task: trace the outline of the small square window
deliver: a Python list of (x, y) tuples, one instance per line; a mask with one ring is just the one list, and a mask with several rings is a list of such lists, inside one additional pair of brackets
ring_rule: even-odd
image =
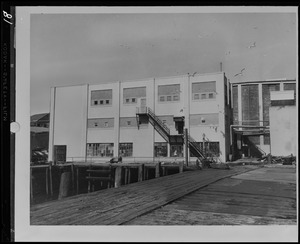
[(177, 95), (173, 95), (173, 101), (179, 101), (179, 96)]
[(201, 94), (201, 99), (206, 99), (206, 94), (204, 93), (205, 94)]
[(165, 101), (165, 97), (164, 96), (160, 96), (160, 101), (163, 101), (161, 102)]
[(98, 105), (98, 101), (96, 100), (94, 100), (94, 105)]
[(126, 99), (125, 102), (128, 103), (130, 102), (130, 99)]
[(132, 103), (135, 103), (136, 102), (136, 98), (132, 98)]
[(127, 125), (131, 125), (131, 121), (127, 121)]
[(106, 127), (108, 127), (108, 122), (105, 122), (104, 125)]
[(199, 100), (199, 94), (194, 94), (194, 100)]
[(167, 101), (172, 101), (172, 96), (167, 96)]
[(166, 124), (166, 120), (162, 120), (163, 124)]
[(110, 102), (110, 100), (106, 100), (106, 104), (109, 104)]
[(100, 100), (100, 104), (102, 105), (103, 104), (103, 100)]
[(214, 94), (213, 93), (209, 93), (209, 97), (210, 99), (214, 98)]

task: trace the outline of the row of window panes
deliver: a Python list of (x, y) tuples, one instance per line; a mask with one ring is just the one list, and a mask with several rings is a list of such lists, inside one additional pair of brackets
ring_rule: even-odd
[[(199, 100), (210, 99), (214, 99), (215, 97), (215, 93), (194, 93), (193, 96), (193, 100)], [(160, 102), (164, 102), (179, 101), (180, 99), (179, 95), (162, 95), (164, 96), (159, 96), (159, 100)], [(109, 99), (105, 99), (107, 100), (93, 100), (92, 103), (94, 105), (111, 105), (111, 100)], [(137, 98), (126, 98), (125, 100), (124, 98), (124, 103), (127, 104), (137, 103)]]
[(210, 99), (214, 99), (215, 97), (215, 93), (194, 93), (193, 96), (193, 100), (199, 100)]
[(124, 157), (131, 157), (133, 154), (133, 143), (120, 143), (119, 146), (119, 151), (121, 156)]
[[(113, 157), (113, 143), (88, 143), (87, 148), (87, 156), (90, 157)], [(123, 157), (132, 157), (133, 153), (133, 143), (120, 143), (119, 146), (120, 155)], [(154, 149), (155, 151), (155, 156), (158, 157), (167, 157), (167, 143), (155, 143)], [(183, 147), (180, 145), (172, 145), (170, 148), (170, 155), (173, 157), (182, 157), (183, 155)]]
[(180, 99), (179, 95), (161, 95), (163, 96), (159, 96), (159, 101), (162, 102), (177, 101), (181, 100)]
[(105, 99), (107, 100), (93, 100), (92, 103), (94, 105), (111, 105), (111, 100), (109, 99)]
[(125, 105), (126, 104), (137, 103), (137, 98), (127, 98), (125, 99), (124, 100)]
[(87, 156), (90, 157), (96, 157), (94, 156), (101, 157), (113, 157), (114, 148), (114, 144), (112, 143), (88, 143), (87, 146)]
[[(215, 157), (220, 155), (219, 142), (206, 142), (204, 143), (205, 147), (203, 149), (203, 142), (197, 142), (197, 143), (201, 150), (206, 156), (207, 157)], [(196, 156), (191, 153), (193, 152), (190, 152), (191, 157), (195, 157)]]
[[(108, 122), (104, 122), (104, 127), (108, 127)], [(95, 122), (94, 125), (96, 127), (98, 127), (98, 122)]]
[[(104, 122), (104, 127), (108, 127), (108, 122)], [(132, 126), (131, 121), (127, 121), (127, 125), (130, 126), (131, 124)], [(98, 122), (95, 122), (94, 125), (96, 127), (98, 127), (99, 123), (98, 125)]]

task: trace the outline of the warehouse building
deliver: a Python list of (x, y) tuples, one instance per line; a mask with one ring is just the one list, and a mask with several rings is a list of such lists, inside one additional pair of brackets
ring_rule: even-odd
[(220, 160), (224, 162), (228, 160), (230, 152), (230, 137), (224, 135), (229, 135), (232, 122), (231, 97), (231, 86), (226, 77), (224, 72), (209, 74), (199, 74), (131, 81), (92, 85), (80, 85), (64, 87), (51, 87), (49, 150), (49, 161), (57, 161), (56, 150), (60, 147), (65, 150), (67, 161), (107, 161), (113, 157), (122, 156), (123, 161), (134, 161), (171, 160), (188, 158), (189, 161), (194, 161), (198, 158), (209, 157)]
[(283, 79), (281, 80), (251, 81), (243, 82), (238, 82), (232, 83), (233, 122), (231, 126), (230, 135), (231, 147), (234, 160), (241, 157), (258, 157), (270, 153), (275, 156), (285, 156), (296, 153), (297, 138), (296, 140), (297, 130), (296, 91), (296, 80), (291, 80)]

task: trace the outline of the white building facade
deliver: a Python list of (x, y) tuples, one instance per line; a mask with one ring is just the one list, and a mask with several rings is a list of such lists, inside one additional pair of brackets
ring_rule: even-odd
[[(223, 71), (218, 73), (157, 78), (135, 81), (118, 82), (106, 84), (92, 85), (82, 85), (63, 87), (51, 87), (49, 150), (49, 161), (54, 160), (54, 145), (66, 145), (67, 161), (107, 161), (113, 157), (122, 156), (123, 161), (146, 161), (182, 158), (188, 157), (189, 161), (195, 161), (196, 157), (185, 146), (183, 132), (187, 131), (203, 150), (209, 151), (213, 149), (215, 155), (222, 161), (228, 160), (230, 145), (229, 133), (232, 118), (231, 113), (231, 87)], [(169, 134), (165, 137), (158, 129), (160, 124)], [(149, 118), (145, 120), (142, 115), (144, 111)], [(150, 112), (155, 116), (155, 121), (151, 119)]]

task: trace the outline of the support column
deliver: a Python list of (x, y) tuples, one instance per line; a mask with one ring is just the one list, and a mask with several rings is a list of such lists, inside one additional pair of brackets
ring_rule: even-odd
[(55, 87), (51, 87), (50, 94), (50, 111), (49, 136), (48, 160), (49, 161), (53, 161), (53, 156), (54, 156), (53, 152), (54, 140), (54, 133), (55, 115), (55, 99), (56, 89)]
[[(242, 121), (242, 91), (241, 86), (242, 85), (238, 84), (238, 120), (241, 121)], [(239, 124), (240, 125), (242, 125), (240, 121)]]
[(119, 80), (117, 89), (118, 91), (118, 96), (114, 96), (118, 99), (115, 100), (115, 102), (117, 105), (117, 106), (114, 118), (115, 118), (114, 127), (115, 134), (114, 143), (114, 157), (118, 157), (120, 156), (119, 153), (120, 133), (120, 116), (121, 98), (121, 83)]

